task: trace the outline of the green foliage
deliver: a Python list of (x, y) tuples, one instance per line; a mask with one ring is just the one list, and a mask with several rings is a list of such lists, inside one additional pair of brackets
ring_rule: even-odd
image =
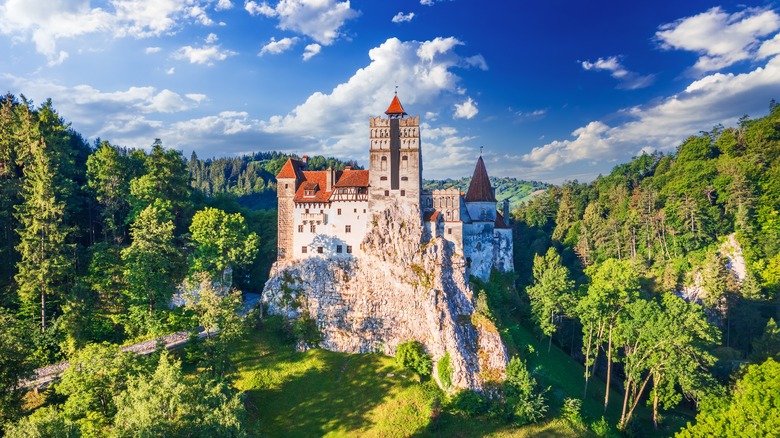
[(763, 363), (748, 366), (743, 377), (737, 381), (734, 388), (726, 399), (721, 399), (704, 407), (701, 412), (697, 415), (695, 424), (690, 424), (676, 436), (683, 438), (692, 437), (719, 436), (773, 436), (780, 428), (780, 418), (777, 414), (777, 410), (780, 405), (780, 364), (772, 359), (768, 359)]
[(445, 355), (440, 358), (437, 364), (437, 376), (440, 384), (445, 390), (451, 388), (452, 384), (452, 379), (453, 367), (451, 361), (451, 357), (448, 351)]
[(582, 400), (575, 398), (565, 397), (563, 403), (561, 410), (561, 417), (567, 420), (576, 425), (583, 425), (583, 420), (581, 411), (582, 409)]
[[(491, 186), (496, 188), (496, 198), (500, 202), (507, 198), (510, 202), (510, 210), (513, 210), (530, 199), (540, 191), (548, 187), (548, 184), (540, 181), (527, 181), (509, 177), (490, 177)], [(428, 190), (434, 190), (452, 188), (452, 187), (459, 188), (464, 191), (470, 185), (471, 177), (466, 177), (456, 180), (451, 179), (441, 180), (423, 180), (423, 189)]]
[(316, 320), (312, 317), (308, 311), (303, 311), (293, 323), (292, 331), (294, 337), (297, 341), (309, 346), (317, 346), (322, 339)]
[(248, 231), (244, 218), (240, 213), (228, 214), (221, 210), (214, 208), (208, 207), (195, 213), (190, 228), (191, 237), (196, 246), (192, 255), (191, 272), (208, 272), (214, 280), (218, 280), (224, 285), (228, 285), (227, 272), (234, 266), (243, 266), (251, 263), (258, 251), (259, 239), (257, 234)]
[(487, 414), (490, 406), (489, 401), (481, 394), (472, 390), (461, 390), (451, 400), (448, 407), (455, 412), (470, 417), (477, 417)]
[(543, 418), (548, 408), (544, 398), (544, 394), (537, 385), (536, 379), (531, 376), (524, 361), (517, 357), (513, 357), (507, 366), (506, 373), (506, 379), (504, 383), (504, 390), (506, 398), (506, 403), (509, 408), (512, 421), (519, 425), (523, 425), (533, 423)]
[(424, 347), (419, 341), (408, 341), (398, 345), (396, 352), (396, 361), (400, 366), (412, 370), (422, 376), (428, 376), (431, 374), (432, 366), (432, 359), (425, 351)]
[(774, 319), (770, 318), (761, 336), (753, 341), (753, 354), (751, 357), (751, 361), (758, 363), (763, 363), (767, 358), (772, 358), (776, 361), (780, 362), (780, 329)]
[(242, 426), (244, 411), (243, 403), (238, 395), (232, 393), (224, 382), (201, 379), (187, 382), (182, 374), (179, 362), (172, 360), (167, 353), (163, 353), (160, 357), (157, 367), (151, 376), (141, 376), (130, 379), (127, 390), (120, 394), (116, 400), (117, 411), (114, 422), (114, 432), (117, 437), (134, 436), (212, 436), (230, 437), (245, 436), (246, 433)]
[(153, 317), (155, 308), (165, 305), (173, 293), (176, 282), (181, 279), (181, 255), (174, 241), (174, 225), (172, 215), (162, 206), (157, 203), (145, 207), (137, 216), (131, 226), (132, 244), (122, 251), (126, 286), (125, 293), (131, 305), (135, 308), (131, 315), (137, 318), (131, 322), (139, 332), (150, 331), (155, 322)]
[(128, 379), (141, 370), (134, 354), (121, 352), (118, 346), (107, 344), (90, 344), (78, 352), (70, 361), (70, 366), (63, 374), (62, 378), (56, 386), (57, 393), (67, 396), (63, 409), (63, 415), (69, 420), (79, 425), (82, 430), (102, 431), (107, 428), (116, 413), (115, 398), (126, 389)]
[(525, 290), (531, 302), (531, 307), (534, 318), (544, 335), (552, 337), (557, 329), (556, 317), (565, 314), (573, 314), (576, 301), (574, 282), (570, 280), (569, 270), (562, 265), (560, 256), (552, 246), (544, 257), (535, 256), (533, 270), (534, 284)]
[(21, 399), (24, 392), (16, 388), (20, 380), (31, 376), (33, 367), (28, 357), (31, 344), (26, 328), (5, 309), (0, 307), (0, 350), (0, 424), (16, 419), (21, 412)]
[(78, 427), (67, 419), (56, 406), (47, 406), (39, 409), (29, 416), (22, 419), (16, 423), (7, 425), (5, 429), (5, 438), (76, 438), (81, 436)]

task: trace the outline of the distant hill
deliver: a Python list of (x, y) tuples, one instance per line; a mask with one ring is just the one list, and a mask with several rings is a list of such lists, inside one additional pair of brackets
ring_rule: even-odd
[[(510, 209), (513, 210), (521, 204), (546, 190), (549, 184), (538, 181), (528, 181), (507, 177), (490, 177), (491, 185), (496, 188), (496, 197), (500, 202), (508, 198), (510, 202)], [(424, 180), (423, 185), (424, 189), (429, 190), (444, 189), (454, 187), (460, 188), (462, 192), (466, 192), (472, 177), (465, 177), (458, 179), (434, 180)]]

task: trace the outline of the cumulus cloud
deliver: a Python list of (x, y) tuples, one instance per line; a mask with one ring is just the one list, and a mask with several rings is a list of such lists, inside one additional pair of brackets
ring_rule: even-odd
[(218, 0), (217, 5), (216, 3), (215, 9), (216, 11), (232, 9), (234, 5), (232, 4), (231, 0)]
[(602, 71), (607, 71), (615, 79), (619, 81), (618, 88), (633, 90), (648, 87), (654, 82), (655, 75), (641, 75), (627, 70), (621, 63), (618, 57), (612, 56), (607, 58), (599, 58), (594, 62), (586, 61), (582, 61), (581, 65), (585, 70)]
[(758, 59), (764, 59), (768, 57), (773, 55), (780, 54), (780, 34), (777, 34), (773, 39), (763, 42), (757, 52)]
[(701, 55), (692, 69), (695, 73), (703, 73), (720, 70), (740, 61), (755, 59), (762, 38), (777, 32), (780, 28), (780, 16), (772, 10), (750, 8), (731, 14), (726, 13), (718, 6), (692, 17), (683, 18), (671, 23), (660, 26), (655, 35), (662, 48), (692, 51)]
[(205, 43), (209, 44), (213, 44), (214, 43), (218, 40), (218, 36), (214, 33), (210, 33), (205, 39)]
[(314, 56), (320, 53), (321, 49), (321, 45), (314, 43), (307, 45), (304, 50), (302, 57), (304, 61), (308, 61), (310, 59)]
[(35, 45), (37, 51), (45, 56), (50, 64), (62, 63), (68, 57), (68, 53), (57, 48), (60, 39), (74, 39), (88, 34), (103, 33), (116, 37), (125, 37), (144, 38), (176, 32), (184, 23), (193, 22), (208, 25), (214, 24), (206, 12), (214, 0), (109, 0), (105, 8), (99, 7), (92, 7), (89, 1), (69, 0), (38, 2), (26, 0), (5, 0), (0, 6), (0, 33), (11, 36), (19, 40), (31, 40)]
[(159, 47), (148, 47), (145, 49), (145, 53), (148, 54), (152, 54), (160, 52), (162, 49)]
[(276, 39), (272, 37), (269, 42), (262, 48), (258, 54), (258, 56), (262, 56), (265, 54), (269, 54), (273, 55), (280, 54), (290, 49), (294, 45), (298, 42), (298, 38), (296, 37), (291, 38), (287, 37), (277, 41)]
[(177, 50), (173, 55), (174, 59), (182, 60), (186, 60), (193, 64), (205, 64), (209, 66), (213, 66), (215, 61), (222, 61), (238, 53), (228, 50), (223, 50), (220, 45), (210, 45), (208, 44), (200, 47), (184, 46)]
[(339, 2), (335, 0), (281, 0), (273, 8), (265, 2), (259, 3), (250, 0), (245, 2), (245, 9), (252, 15), (260, 15), (278, 19), (278, 28), (282, 30), (289, 30), (309, 37), (319, 44), (326, 46), (331, 45), (341, 34), (341, 29), (346, 21), (356, 17), (360, 14), (351, 8), (349, 1)]
[(415, 14), (412, 12), (405, 14), (401, 12), (399, 12), (392, 18), (392, 22), (395, 23), (409, 22), (410, 21), (414, 18)]
[(611, 126), (601, 121), (594, 121), (572, 132), (572, 139), (557, 140), (536, 148), (522, 157), (524, 162), (542, 170), (551, 170), (566, 164), (586, 160), (627, 159), (644, 151), (660, 150), (673, 151), (680, 142), (692, 134), (720, 123), (726, 126), (733, 126), (742, 114), (761, 114), (765, 112), (770, 97), (776, 94), (780, 86), (780, 56), (776, 56), (763, 65), (747, 73), (737, 74), (713, 73), (691, 83), (682, 92), (648, 105), (624, 109), (618, 115), (624, 117), (625, 121)]
[(454, 113), (453, 118), (458, 119), (463, 118), (470, 119), (477, 115), (478, 111), (477, 104), (471, 97), (468, 97), (466, 101), (454, 105), (455, 109)]

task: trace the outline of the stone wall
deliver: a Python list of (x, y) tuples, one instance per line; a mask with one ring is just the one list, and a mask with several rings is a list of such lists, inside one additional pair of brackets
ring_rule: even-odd
[(472, 292), (467, 283), (463, 258), (453, 253), (452, 247), (439, 237), (421, 245), (421, 226), (419, 216), (397, 205), (373, 216), (372, 227), (362, 243), (364, 254), (353, 260), (335, 260), (316, 257), (298, 261), (282, 261), (274, 265), (262, 297), (270, 313), (296, 318), (307, 311), (316, 321), (322, 336), (320, 346), (329, 350), (355, 353), (378, 352), (394, 354), (398, 344), (411, 340), (420, 341), (436, 362), (449, 351), (453, 367), (452, 383), (457, 388), (481, 389), (486, 379), (503, 378), (508, 355), (494, 326), (484, 321), (477, 327), (472, 321), (474, 309)]

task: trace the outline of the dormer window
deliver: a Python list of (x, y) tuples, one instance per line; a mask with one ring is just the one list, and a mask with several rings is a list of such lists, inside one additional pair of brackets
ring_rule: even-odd
[(318, 184), (316, 183), (307, 183), (304, 187), (304, 197), (313, 197), (315, 196), (318, 189)]

